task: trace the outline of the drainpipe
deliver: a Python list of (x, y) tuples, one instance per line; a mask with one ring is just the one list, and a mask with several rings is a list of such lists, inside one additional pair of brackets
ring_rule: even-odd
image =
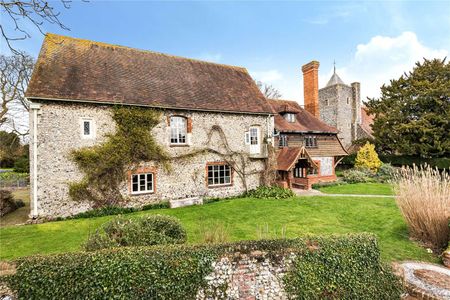
[(32, 112), (33, 116), (33, 134), (32, 138), (33, 160), (33, 179), (32, 177), (33, 183), (33, 205), (32, 218), (35, 219), (38, 217), (38, 206), (37, 183), (37, 138), (38, 134), (37, 133), (38, 113), (41, 106), (39, 103), (31, 103), (30, 108)]

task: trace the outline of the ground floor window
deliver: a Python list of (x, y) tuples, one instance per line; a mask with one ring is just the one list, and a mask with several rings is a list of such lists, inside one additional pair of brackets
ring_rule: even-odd
[(134, 194), (146, 193), (150, 193), (154, 191), (154, 177), (153, 173), (142, 173), (138, 174), (132, 174), (131, 177), (131, 193)]
[(212, 186), (230, 185), (231, 183), (231, 169), (229, 165), (225, 164), (212, 164), (207, 166), (207, 185), (214, 187)]

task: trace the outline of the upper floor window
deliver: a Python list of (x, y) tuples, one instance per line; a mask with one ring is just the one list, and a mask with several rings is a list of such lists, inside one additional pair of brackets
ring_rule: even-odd
[(170, 118), (170, 129), (171, 135), (170, 140), (171, 144), (186, 144), (187, 128), (187, 119), (184, 117), (178, 116), (174, 116)]
[(92, 119), (88, 118), (82, 118), (80, 123), (81, 125), (81, 137), (87, 139), (95, 138), (94, 137), (94, 132), (95, 128), (94, 127), (94, 123)]
[(295, 114), (293, 113), (286, 113), (284, 116), (285, 120), (291, 123), (295, 122)]
[(279, 147), (287, 147), (288, 145), (288, 136), (286, 135), (282, 135), (282, 133), (279, 137)]
[(309, 148), (316, 147), (317, 147), (317, 141), (316, 136), (306, 136), (305, 139), (305, 147)]
[(350, 98), (348, 96), (346, 100), (347, 102), (348, 105), (350, 102)]

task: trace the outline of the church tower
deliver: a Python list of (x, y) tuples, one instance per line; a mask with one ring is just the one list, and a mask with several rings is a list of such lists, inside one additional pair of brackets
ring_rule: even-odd
[(319, 89), (319, 111), (320, 119), (329, 125), (336, 127), (339, 131), (338, 136), (345, 148), (350, 147), (353, 141), (358, 139), (358, 128), (361, 123), (361, 114), (360, 83), (355, 82), (350, 85), (345, 84), (336, 72), (336, 68), (334, 66), (334, 71), (332, 76), (324, 88)]

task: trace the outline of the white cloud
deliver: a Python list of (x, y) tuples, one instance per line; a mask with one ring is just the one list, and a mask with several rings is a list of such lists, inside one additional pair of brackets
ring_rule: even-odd
[(261, 81), (268, 84), (273, 84), (273, 82), (280, 80), (284, 77), (283, 76), (278, 70), (274, 69), (270, 70), (260, 71), (250, 71), (251, 76), (257, 81)]
[[(378, 36), (372, 37), (368, 43), (357, 45), (355, 54), (350, 62), (345, 66), (337, 69), (338, 75), (348, 84), (352, 82), (357, 81), (361, 83), (361, 94), (363, 101), (368, 97), (378, 97), (380, 94), (380, 87), (385, 83), (389, 83), (389, 80), (398, 78), (405, 72), (411, 71), (417, 61), (423, 61), (423, 58), (443, 58), (449, 54), (449, 51), (445, 49), (432, 49), (422, 44), (418, 39), (414, 32), (406, 31), (396, 37)], [(325, 86), (332, 73), (332, 69), (328, 73), (319, 77), (321, 87)]]
[(199, 56), (198, 57), (199, 60), (207, 61), (212, 62), (218, 63), (219, 62), (222, 60), (222, 55), (219, 53), (204, 53)]

